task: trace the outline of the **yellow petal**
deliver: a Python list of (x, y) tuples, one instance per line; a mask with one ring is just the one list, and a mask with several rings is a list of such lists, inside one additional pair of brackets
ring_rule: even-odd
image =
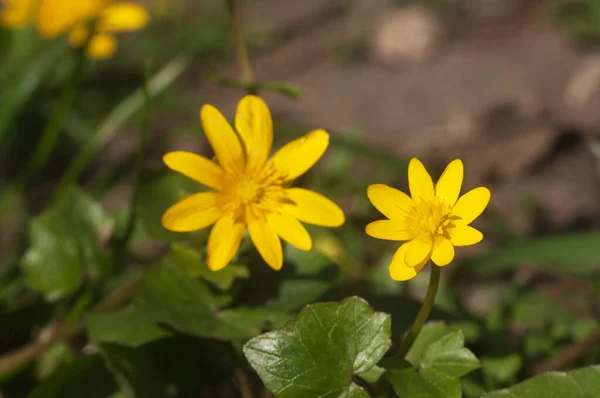
[(459, 219), (456, 224), (466, 225), (470, 223), (478, 217), (485, 209), (490, 199), (491, 194), (488, 188), (482, 187), (478, 187), (466, 193), (459, 198), (452, 210), (452, 215), (460, 217), (460, 221)]
[(175, 151), (167, 153), (163, 156), (163, 160), (169, 168), (182, 174), (189, 178), (194, 180), (206, 186), (217, 189), (219, 188), (224, 174), (222, 169), (212, 161), (194, 153), (182, 151)]
[(273, 135), (273, 125), (269, 109), (263, 100), (256, 96), (252, 95), (247, 95), (239, 102), (236, 113), (235, 120), (235, 127), (245, 146), (248, 162), (247, 167), (252, 168), (262, 167), (268, 158), (271, 150)]
[(389, 266), (389, 273), (391, 278), (396, 281), (404, 281), (409, 280), (416, 276), (426, 264), (428, 259), (425, 260), (418, 264), (414, 267), (410, 267), (405, 263), (406, 252), (408, 247), (408, 243), (405, 243), (397, 250), (393, 257)]
[(38, 29), (43, 37), (52, 38), (64, 33), (78, 23), (87, 21), (96, 16), (109, 4), (111, 0), (83, 0), (71, 1), (67, 4), (62, 0), (46, 0), (41, 1), (37, 16), (37, 23)]
[(463, 163), (460, 159), (456, 159), (450, 162), (442, 174), (436, 185), (435, 190), (436, 195), (439, 201), (446, 204), (449, 207), (454, 206), (459, 196), (462, 184), (464, 171)]
[(85, 24), (78, 24), (73, 28), (69, 34), (69, 41), (71, 45), (76, 48), (81, 46), (85, 43), (89, 36), (89, 30)]
[(408, 171), (409, 186), (412, 199), (417, 203), (425, 201), (428, 202), (434, 198), (434, 187), (432, 179), (421, 162), (417, 158), (412, 158), (409, 164)]
[(414, 237), (406, 231), (404, 224), (391, 220), (379, 220), (371, 223), (367, 225), (366, 229), (366, 233), (370, 236), (379, 239), (398, 241), (403, 241), (408, 240)]
[(479, 231), (471, 226), (459, 225), (450, 231), (450, 239), (451, 243), (455, 246), (466, 246), (473, 245), (480, 242), (483, 238), (483, 234)]
[(225, 267), (231, 260), (237, 251), (245, 230), (244, 224), (231, 213), (221, 216), (212, 229), (209, 238), (207, 249), (207, 261), (209, 268), (213, 271), (217, 271)]
[(221, 215), (221, 211), (218, 205), (220, 194), (213, 192), (203, 192), (189, 196), (170, 207), (164, 214), (161, 221), (163, 226), (169, 230), (177, 232), (188, 232), (198, 230), (214, 223)]
[(307, 251), (312, 248), (312, 240), (305, 228), (299, 221), (291, 216), (286, 214), (270, 213), (268, 216), (268, 223), (281, 238), (295, 247), (300, 250)]
[(135, 3), (124, 2), (120, 2), (111, 5), (104, 9), (99, 17), (98, 30), (102, 32), (106, 31), (111, 32), (133, 31), (142, 29), (147, 25), (149, 17), (148, 13), (145, 8)]
[(345, 219), (343, 212), (339, 206), (324, 196), (312, 191), (300, 188), (290, 188), (285, 191), (288, 197), (295, 204), (285, 206), (285, 209), (288, 214), (303, 222), (315, 225), (330, 227), (336, 227), (340, 226), (344, 223)]
[(283, 254), (280, 240), (274, 229), (270, 227), (264, 215), (255, 212), (248, 208), (246, 212), (246, 218), (248, 225), (248, 229), (250, 237), (255, 246), (262, 257), (269, 266), (275, 270), (280, 270), (283, 264)]
[(110, 35), (106, 34), (95, 34), (91, 39), (87, 46), (87, 53), (90, 58), (97, 59), (107, 59), (112, 57), (115, 53), (117, 49), (118, 45), (117, 39)]
[(404, 244), (407, 245), (406, 251), (405, 262), (409, 267), (415, 267), (423, 262), (428, 260), (431, 256), (432, 251), (433, 247), (433, 242), (432, 237), (428, 234), (423, 234)]
[(37, 0), (12, 0), (4, 1), (0, 0), (0, 25), (1, 25), (13, 28), (19, 28), (27, 26), (31, 21)]
[(315, 130), (302, 137), (287, 144), (277, 151), (271, 160), (273, 165), (276, 170), (284, 175), (286, 180), (294, 179), (305, 173), (308, 170), (321, 158), (327, 148), (329, 141), (329, 136), (327, 132), (323, 130)]
[(444, 266), (449, 264), (453, 260), (455, 253), (454, 247), (451, 242), (447, 239), (441, 236), (436, 236), (431, 257), (432, 261), (439, 266)]
[(367, 194), (372, 204), (384, 215), (389, 219), (404, 220), (406, 214), (410, 211), (414, 204), (411, 198), (403, 192), (384, 184), (375, 184), (369, 186), (367, 190)]
[(210, 105), (204, 105), (201, 110), (200, 115), (204, 131), (219, 163), (224, 170), (230, 172), (239, 172), (243, 170), (245, 162), (242, 147), (238, 137), (231, 127), (229, 123), (221, 113), (214, 107)]

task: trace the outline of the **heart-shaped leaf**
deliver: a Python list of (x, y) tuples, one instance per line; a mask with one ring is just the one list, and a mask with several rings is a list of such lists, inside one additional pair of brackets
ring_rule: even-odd
[(350, 297), (339, 303), (321, 303), (307, 306), (287, 328), (258, 336), (249, 341), (244, 347), (244, 353), (267, 387), (279, 397), (368, 397), (367, 392), (353, 382), (353, 377), (372, 368), (382, 357), (390, 346), (391, 321), (388, 314), (374, 312), (366, 301), (357, 297)]

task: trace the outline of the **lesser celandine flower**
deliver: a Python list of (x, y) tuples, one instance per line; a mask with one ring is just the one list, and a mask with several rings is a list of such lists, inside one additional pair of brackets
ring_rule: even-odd
[[(144, 28), (148, 21), (148, 13), (143, 7), (135, 3), (106, 0), (42, 0), (37, 15), (37, 23), (40, 33), (47, 38), (53, 38), (65, 32), (70, 31), (69, 40), (72, 46), (79, 47), (88, 42), (86, 49), (91, 58), (109, 58), (115, 53), (117, 46), (116, 33), (137, 30)], [(95, 25), (91, 23), (95, 18)]]
[(163, 159), (168, 167), (214, 190), (195, 194), (185, 198), (168, 209), (162, 217), (162, 225), (171, 231), (186, 232), (197, 230), (215, 224), (210, 233), (207, 250), (207, 261), (210, 268), (216, 271), (226, 266), (237, 251), (246, 228), (252, 241), (267, 264), (277, 271), (282, 267), (283, 259), (280, 237), (300, 250), (310, 250), (312, 246), (311, 238), (301, 222), (322, 226), (335, 227), (344, 224), (344, 214), (336, 204), (323, 196), (310, 190), (289, 187), (292, 181), (306, 172), (318, 161), (328, 147), (329, 135), (323, 130), (316, 130), (285, 145), (269, 159), (273, 138), (271, 117), (268, 107), (259, 97), (248, 95), (239, 102), (235, 117), (235, 131), (221, 113), (211, 105), (203, 106), (200, 115), (205, 133), (213, 149), (218, 164), (196, 154), (180, 151), (167, 153)]
[(459, 198), (463, 177), (463, 164), (458, 158), (448, 165), (435, 186), (430, 176), (420, 161), (414, 157), (410, 162), (408, 171), (409, 187), (412, 198), (400, 191), (383, 184), (370, 185), (367, 193), (372, 204), (388, 219), (370, 223), (366, 228), (366, 233), (372, 237), (388, 240), (405, 241), (395, 253), (389, 267), (390, 276), (395, 280), (402, 281), (411, 279), (421, 270), (430, 259), (438, 266), (445, 266), (451, 262), (455, 254), (454, 247), (472, 245), (482, 241), (483, 233), (468, 225), (483, 212), (490, 199), (490, 191), (484, 187), (475, 188)]
[(0, 25), (2, 25), (11, 28), (19, 28), (27, 26), (31, 20), (36, 6), (39, 0), (0, 0)]

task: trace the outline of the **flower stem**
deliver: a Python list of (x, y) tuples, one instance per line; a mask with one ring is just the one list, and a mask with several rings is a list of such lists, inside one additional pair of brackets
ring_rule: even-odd
[(151, 96), (149, 87), (149, 83), (151, 76), (151, 66), (149, 61), (145, 68), (144, 81), (143, 85), (144, 103), (138, 137), (138, 149), (135, 161), (134, 180), (133, 189), (129, 206), (129, 213), (126, 224), (122, 234), (117, 239), (114, 256), (117, 268), (121, 265), (128, 244), (134, 229), (136, 218), (136, 207), (139, 197), (141, 189), (147, 146), (147, 136)]
[(241, 80), (244, 84), (251, 85), (254, 81), (254, 75), (243, 33), (241, 21), (239, 13), (238, 0), (226, 0), (228, 10), (230, 18), (233, 39), (240, 68)]
[(414, 322), (409, 331), (400, 342), (398, 350), (394, 357), (396, 359), (403, 360), (415, 341), (428, 318), (438, 290), (440, 278), (440, 267), (433, 264), (431, 264), (430, 280), (426, 296)]

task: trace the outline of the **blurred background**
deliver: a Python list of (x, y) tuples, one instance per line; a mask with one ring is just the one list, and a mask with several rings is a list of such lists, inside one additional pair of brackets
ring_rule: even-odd
[[(458, 318), (475, 353), (488, 359), (482, 372), (465, 386), (468, 396), (477, 396), (484, 389), (500, 388), (550, 365), (544, 361), (575, 345), (586, 350), (558, 365), (571, 366), (598, 362), (600, 303), (600, 233), (596, 232), (600, 218), (600, 0), (254, 0), (240, 2), (242, 19), (257, 83), (272, 82), (261, 93), (274, 114), (276, 146), (316, 128), (326, 128), (333, 136), (326, 157), (300, 182), (332, 198), (345, 209), (349, 222), (338, 230), (315, 229), (315, 253), (288, 252), (289, 258), (316, 264), (321, 255), (339, 266), (344, 288), (325, 294), (312, 292), (308, 300), (362, 294), (378, 309), (398, 314), (398, 331), (409, 324), (416, 307), (407, 315), (393, 305), (392, 294), (420, 299), (428, 280), (425, 274), (404, 285), (390, 280), (386, 269), (396, 245), (366, 237), (363, 227), (380, 216), (365, 197), (368, 184), (385, 183), (406, 191), (407, 164), (411, 157), (419, 157), (436, 179), (450, 159), (461, 158), (466, 166), (463, 192), (483, 184), (493, 192), (490, 207), (476, 225), (486, 236), (482, 244), (457, 250), (457, 263), (449, 267), (434, 319)], [(140, 224), (136, 229), (135, 254), (146, 259), (163, 254), (170, 241), (182, 239), (160, 227), (160, 214), (183, 192), (198, 190), (165, 170), (160, 157), (169, 150), (186, 150), (211, 155), (198, 118), (200, 106), (209, 102), (231, 118), (244, 91), (235, 85), (238, 73), (225, 3), (218, 0), (140, 0), (152, 17), (147, 29), (119, 37), (119, 48), (113, 59), (91, 62), (49, 161), (23, 186), (14, 183), (31, 159), (33, 149), (77, 60), (64, 42), (40, 40), (31, 29), (1, 31), (0, 46), (13, 42), (11, 60), (27, 59), (28, 71), (2, 68), (0, 103), (0, 193), (2, 200), (0, 239), (0, 351), (6, 352), (25, 343), (53, 317), (50, 305), (31, 292), (18, 264), (29, 244), (27, 221), (41, 212), (56, 191), (78, 182), (120, 226), (130, 202), (140, 122), (143, 117), (144, 80), (148, 79), (151, 98), (147, 150), (137, 212)], [(5, 398), (24, 396), (64, 361), (72, 361), (66, 350), (42, 363), (35, 374), (20, 375), (0, 389)], [(238, 396), (222, 386), (193, 389), (189, 396)], [(109, 240), (113, 226), (99, 229), (99, 248)], [(161, 356), (166, 349), (154, 347)]]

